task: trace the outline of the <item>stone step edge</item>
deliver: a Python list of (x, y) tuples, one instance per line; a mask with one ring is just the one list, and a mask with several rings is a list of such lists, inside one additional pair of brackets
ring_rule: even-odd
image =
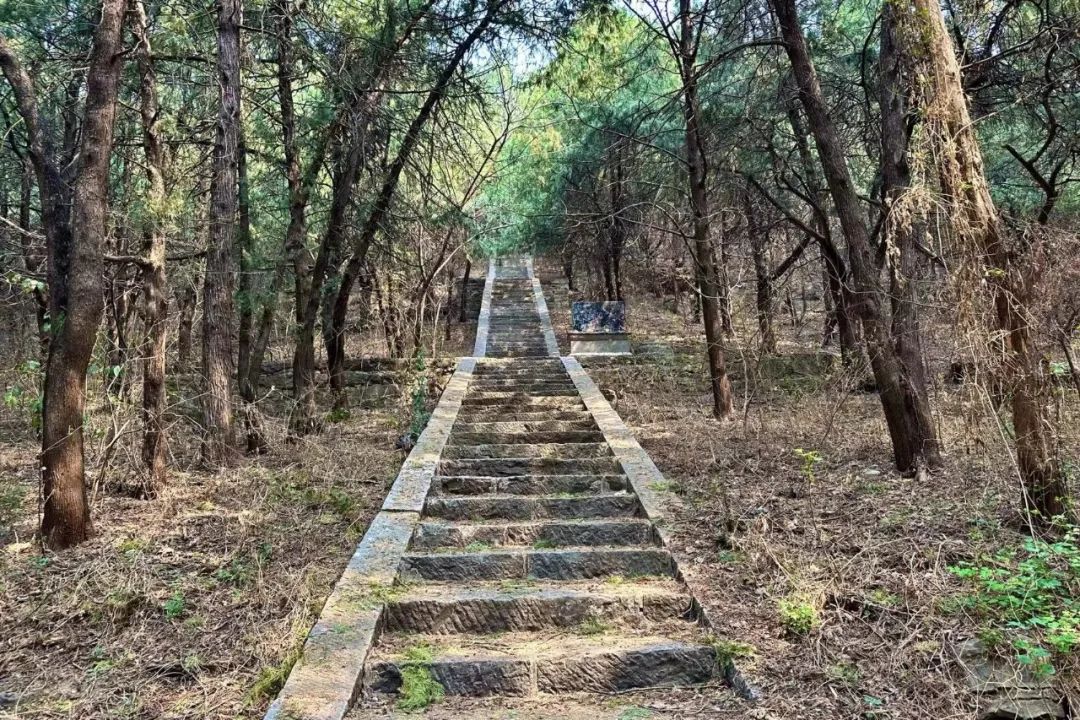
[(696, 625), (698, 606), (685, 589), (656, 588), (650, 592), (648, 583), (631, 587), (629, 592), (603, 588), (585, 589), (555, 585), (505, 589), (488, 587), (475, 589), (466, 584), (430, 586), (410, 586), (387, 603), (381, 637), (392, 635), (407, 637), (417, 633), (444, 636), (490, 634), (508, 632), (531, 632), (579, 627), (591, 620), (606, 624), (631, 623), (636, 632), (643, 623), (684, 622), (691, 626)]
[(460, 360), (424, 430), (401, 467), (380, 511), (375, 516), (327, 598), (317, 620), (305, 639), (300, 653), (280, 691), (264, 715), (264, 720), (342, 720), (350, 710), (360, 690), (366, 662), (382, 621), (385, 593), (397, 580), (400, 565), (417, 527), (436, 467), (471, 381), (477, 359), (470, 357)]
[[(556, 695), (572, 692), (618, 692), (637, 688), (688, 687), (703, 684), (724, 673), (715, 648), (705, 643), (671, 642), (654, 642), (626, 648), (599, 650), (593, 653), (554, 652), (528, 657), (482, 655), (436, 659), (425, 665), (433, 678), (450, 695), (482, 696), (499, 695), (513, 696)], [(400, 685), (400, 665), (392, 660), (377, 660), (369, 664), (365, 680), (365, 692), (395, 693)]]

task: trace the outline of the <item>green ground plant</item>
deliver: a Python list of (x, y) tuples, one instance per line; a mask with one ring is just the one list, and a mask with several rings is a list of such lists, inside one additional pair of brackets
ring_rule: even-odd
[(406, 650), (400, 667), (402, 682), (399, 692), (398, 708), (407, 711), (419, 711), (442, 699), (445, 693), (443, 686), (436, 680), (430, 668), (434, 658), (434, 651), (429, 646), (419, 645)]
[(984, 625), (979, 637), (996, 638), (996, 645), (1008, 644), (1015, 650), (1018, 661), (1042, 675), (1053, 674), (1053, 655), (1068, 655), (1080, 648), (1080, 527), (1071, 527), (1054, 541), (1027, 537), (1020, 548), (1006, 549), (972, 562), (965, 562), (949, 567), (952, 573), (966, 582), (968, 590), (956, 599), (959, 606), (974, 613)]

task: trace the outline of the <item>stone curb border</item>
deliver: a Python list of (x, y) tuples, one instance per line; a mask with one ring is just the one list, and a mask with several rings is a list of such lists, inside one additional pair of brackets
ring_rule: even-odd
[(473, 357), (485, 357), (489, 333), (493, 287), (496, 275), (496, 269), (495, 258), (490, 258), (489, 264), (484, 288), (474, 344)]
[[(360, 689), (365, 661), (378, 630), (387, 593), (395, 581), (401, 559), (419, 522), (421, 511), (439, 460), (472, 378), (477, 359), (468, 357), (460, 360), (425, 428), (400, 470), (379, 512), (372, 521), (344, 571), (332, 590), (281, 691), (264, 716), (264, 720), (340, 720), (348, 713)], [(490, 270), (484, 298), (490, 297), (491, 274)], [(482, 316), (478, 331), (487, 324)]]
[[(646, 516), (652, 523), (664, 548), (670, 548), (670, 538), (665, 511), (664, 491), (658, 490), (666, 481), (658, 468), (576, 358), (564, 355), (561, 359), (579, 394), (621, 466), (641, 504)], [(750, 684), (734, 664), (729, 661), (724, 668), (725, 679), (740, 697), (747, 700), (758, 700), (761, 692)], [(694, 605), (703, 625), (712, 630), (717, 627), (695, 597)], [(676, 576), (682, 583), (686, 581), (676, 563)]]
[(548, 355), (552, 357), (560, 357), (560, 352), (556, 337), (554, 333), (546, 300), (543, 294), (539, 279), (535, 276), (533, 258), (530, 254), (526, 259), (527, 276), (532, 284), (536, 309), (539, 316)]

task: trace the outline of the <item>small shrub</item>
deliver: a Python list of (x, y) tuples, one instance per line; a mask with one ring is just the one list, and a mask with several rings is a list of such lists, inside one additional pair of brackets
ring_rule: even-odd
[(820, 624), (820, 619), (816, 607), (805, 599), (793, 598), (788, 598), (780, 601), (778, 605), (778, 610), (781, 623), (788, 632), (794, 635), (803, 636), (808, 634)]
[(710, 643), (714, 650), (718, 665), (726, 672), (731, 671), (734, 667), (735, 661), (744, 658), (752, 657), (756, 651), (753, 645), (727, 639), (719, 638), (711, 638)]
[(610, 626), (598, 618), (594, 617), (590, 617), (581, 623), (578, 629), (579, 634), (589, 636), (602, 634), (610, 630)]

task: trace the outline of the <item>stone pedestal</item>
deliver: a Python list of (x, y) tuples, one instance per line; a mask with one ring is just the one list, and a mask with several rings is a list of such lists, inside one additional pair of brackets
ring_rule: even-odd
[(630, 337), (625, 328), (625, 304), (620, 301), (577, 301), (571, 305), (572, 329), (568, 334), (571, 355), (625, 355), (631, 353)]

